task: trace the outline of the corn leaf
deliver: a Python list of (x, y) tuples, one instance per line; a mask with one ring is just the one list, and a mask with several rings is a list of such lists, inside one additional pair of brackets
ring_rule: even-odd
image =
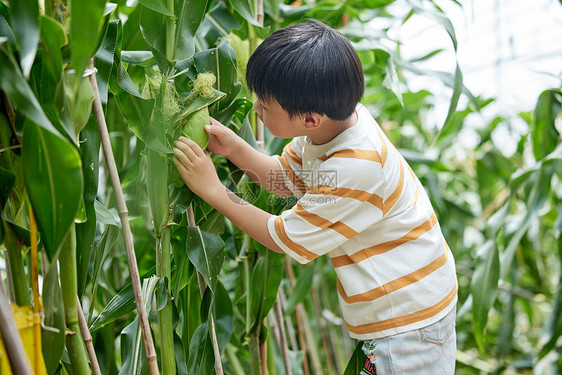
[(482, 352), (484, 348), (483, 338), (488, 320), (488, 314), (496, 297), (498, 285), (500, 269), (499, 258), (497, 248), (493, 241), (489, 241), (479, 250), (476, 266), (472, 280), (471, 291), (473, 298), (472, 314), (474, 329), (473, 328), (476, 343)]
[[(122, 368), (118, 375), (134, 375), (143, 373), (143, 368), (146, 372), (147, 363), (138, 316), (137, 316), (132, 323), (127, 326), (121, 333), (121, 342)], [(149, 279), (145, 279), (143, 282), (142, 292), (147, 312), (149, 312), (152, 305), (153, 298), (155, 289), (160, 279), (156, 277), (152, 277)]]
[(289, 296), (285, 310), (285, 314), (290, 315), (294, 312), (297, 305), (304, 300), (305, 297), (309, 292), (312, 285), (315, 271), (315, 263), (312, 263), (305, 268), (298, 277), (296, 282), (295, 287)]
[(25, 77), (28, 78), (35, 58), (39, 37), (39, 8), (37, 0), (10, 0), (11, 12), (11, 21), (13, 30), (17, 40), (20, 52), (20, 64)]
[(533, 152), (536, 160), (540, 160), (551, 152), (556, 148), (560, 135), (555, 126), (555, 121), (562, 109), (562, 92), (553, 90), (546, 90), (541, 93), (539, 97), (534, 111), (535, 121), (535, 126), (531, 127), (531, 137), (533, 144)]
[(214, 371), (214, 354), (209, 332), (208, 323), (203, 323), (196, 329), (190, 342), (189, 352), (189, 356), (187, 364), (188, 372), (191, 375), (203, 375), (212, 374)]
[(22, 148), (22, 158), (25, 186), (29, 196), (37, 221), (38, 228), (45, 245), (47, 255), (52, 258), (63, 240), (70, 226), (74, 221), (81, 198), (83, 186), (82, 166), (78, 152), (68, 141), (50, 132), (28, 120), (24, 127), (24, 134)]
[(72, 17), (71, 17), (69, 38), (71, 42), (71, 56), (73, 65), (77, 75), (81, 76), (91, 57), (94, 55), (99, 34), (103, 31), (103, 19), (106, 0), (92, 0), (88, 1), (78, 0), (71, 0)]
[(204, 17), (207, 6), (207, 0), (190, 0), (188, 1), (177, 1), (178, 6), (175, 8), (177, 9), (176, 16), (177, 17), (175, 39), (175, 54), (174, 59), (179, 60), (187, 59), (193, 55), (195, 51), (194, 40), (195, 34)]
[(217, 103), (216, 107), (212, 113), (221, 111), (229, 106), (236, 97), (241, 88), (241, 84), (237, 80), (236, 56), (234, 51), (227, 40), (222, 40), (217, 47), (194, 54), (194, 62), (198, 73), (210, 72), (214, 73), (217, 79), (216, 85), (216, 89), (221, 92), (226, 93), (226, 97)]
[(260, 27), (260, 25), (257, 19), (257, 15), (255, 7), (255, 2), (251, 0), (227, 0), (226, 2), (229, 7), (234, 9), (238, 13), (247, 21), (251, 24)]
[(221, 238), (217, 235), (201, 231), (198, 227), (189, 227), (188, 234), (185, 244), (186, 250), (190, 261), (204, 278), (211, 291), (215, 291), (215, 289), (225, 256), (224, 253), (224, 243)]
[[(92, 332), (122, 317), (135, 310), (136, 306), (134, 298), (134, 294), (131, 283), (129, 283), (120, 290), (108, 303), (96, 318), (90, 323), (89, 330)], [(141, 276), (141, 280), (152, 276), (155, 272), (155, 267), (153, 267), (147, 272)]]
[(62, 291), (59, 283), (58, 268), (58, 253), (53, 259), (45, 277), (42, 290), (44, 313), (44, 318), (42, 326), (42, 349), (47, 370), (49, 375), (55, 374), (64, 351), (65, 341), (65, 321), (64, 314), (59, 313), (64, 310), (62, 295)]
[(82, 295), (87, 279), (91, 255), (93, 251), (97, 224), (95, 201), (97, 194), (99, 178), (99, 165), (100, 137), (95, 116), (92, 115), (89, 121), (80, 134), (80, 151), (82, 162), (82, 170), (84, 178), (84, 185), (83, 198), (86, 216), (86, 222), (76, 224), (77, 258), (78, 294)]
[(21, 72), (11, 52), (6, 38), (0, 36), (0, 88), (5, 91), (13, 103), (23, 115), (30, 119), (46, 130), (58, 135), (58, 132), (46, 116), (33, 92)]

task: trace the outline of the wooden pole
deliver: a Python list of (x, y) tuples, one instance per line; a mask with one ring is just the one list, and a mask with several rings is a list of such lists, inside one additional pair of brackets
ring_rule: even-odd
[(86, 73), (89, 77), (94, 95), (94, 108), (103, 149), (112, 186), (115, 194), (118, 211), (122, 226), (131, 280), (134, 293), (135, 301), (144, 343), (150, 374), (155, 375), (159, 374), (156, 354), (145, 306), (142, 295), (142, 290), (131, 231), (128, 216), (128, 210), (125, 201), (112, 149), (108, 132), (95, 74), (96, 70), (93, 65), (93, 60), (90, 60), (89, 68)]
[(91, 336), (81, 305), (80, 300), (77, 295), (77, 297), (79, 325), (82, 335), (85, 344), (92, 368), (94, 375), (101, 375), (101, 372), (93, 344), (92, 336)]

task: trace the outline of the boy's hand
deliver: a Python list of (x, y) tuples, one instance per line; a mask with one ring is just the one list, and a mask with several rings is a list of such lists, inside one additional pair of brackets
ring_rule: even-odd
[(219, 179), (210, 155), (202, 150), (194, 141), (184, 137), (180, 137), (174, 144), (175, 146), (173, 150), (175, 155), (173, 161), (183, 180), (190, 189), (192, 191), (205, 200), (206, 196), (213, 193), (218, 188), (223, 188), (222, 184)]
[(205, 126), (205, 130), (209, 133), (209, 142), (207, 146), (207, 149), (215, 154), (225, 156), (227, 157), (231, 154), (238, 144), (238, 140), (240, 137), (227, 127), (211, 117), (211, 124)]

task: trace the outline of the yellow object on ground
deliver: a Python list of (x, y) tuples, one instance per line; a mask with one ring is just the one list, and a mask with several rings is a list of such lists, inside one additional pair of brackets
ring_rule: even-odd
[[(42, 375), (47, 373), (42, 353), (41, 341), (39, 336), (38, 340), (34, 340), (34, 325), (41, 325), (41, 316), (38, 314), (34, 314), (30, 306), (26, 306), (22, 307), (12, 304), (12, 309), (15, 321), (17, 327), (25, 350), (33, 371), (37, 375)], [(2, 338), (0, 337), (0, 375), (9, 375), (13, 374), (11, 369)]]

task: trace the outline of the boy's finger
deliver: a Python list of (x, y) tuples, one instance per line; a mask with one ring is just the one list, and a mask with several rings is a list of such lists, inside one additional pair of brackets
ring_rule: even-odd
[(181, 137), (178, 139), (180, 140), (188, 147), (183, 151), (188, 152), (187, 148), (189, 148), (193, 153), (194, 154), (200, 157), (203, 156), (203, 151), (199, 145), (189, 138)]
[(175, 155), (175, 158), (173, 159), (178, 159), (181, 163), (187, 165), (191, 165), (192, 161), (188, 155), (177, 148), (174, 148), (173, 151)]
[(188, 172), (188, 171), (184, 166), (178, 159), (177, 157), (174, 157), (172, 160), (178, 170), (178, 171), (182, 176)]

